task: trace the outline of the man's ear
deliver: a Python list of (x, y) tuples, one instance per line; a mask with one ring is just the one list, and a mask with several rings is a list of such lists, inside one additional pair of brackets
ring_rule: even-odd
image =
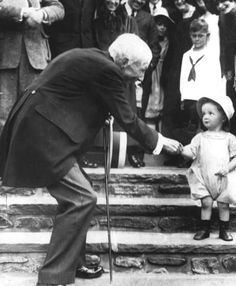
[(120, 66), (121, 68), (125, 68), (129, 62), (129, 59), (127, 57), (123, 57), (125, 58), (120, 59)]

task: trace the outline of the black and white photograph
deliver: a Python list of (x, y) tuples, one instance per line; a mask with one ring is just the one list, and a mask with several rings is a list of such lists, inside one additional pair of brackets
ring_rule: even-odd
[(236, 0), (0, 0), (0, 286), (227, 286), (236, 285)]

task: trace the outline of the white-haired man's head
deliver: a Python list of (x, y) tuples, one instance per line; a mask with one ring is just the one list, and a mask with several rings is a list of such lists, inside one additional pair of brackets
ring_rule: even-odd
[(116, 64), (120, 67), (122, 71), (124, 76), (128, 78), (134, 78), (142, 80), (144, 76), (145, 71), (148, 67), (151, 61), (152, 57), (152, 52), (148, 46), (141, 38), (134, 34), (125, 33), (119, 36), (110, 46), (108, 50), (110, 55), (113, 59)]

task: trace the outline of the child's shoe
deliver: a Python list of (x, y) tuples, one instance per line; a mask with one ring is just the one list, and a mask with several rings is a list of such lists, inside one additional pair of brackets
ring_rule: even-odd
[(202, 240), (208, 238), (210, 234), (210, 227), (211, 221), (209, 220), (201, 220), (200, 222), (200, 226), (201, 230), (200, 230), (194, 235), (193, 239), (196, 240)]
[(227, 232), (229, 229), (229, 221), (223, 221), (219, 220), (219, 238), (220, 238), (225, 241), (232, 241), (233, 239), (232, 235), (228, 232)]

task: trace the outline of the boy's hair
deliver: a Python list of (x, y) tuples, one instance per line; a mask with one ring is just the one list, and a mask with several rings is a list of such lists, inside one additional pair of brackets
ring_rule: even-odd
[(195, 19), (191, 22), (190, 27), (190, 33), (195, 32), (204, 31), (202, 32), (209, 33), (208, 25), (206, 21), (204, 19), (200, 18), (199, 19)]

